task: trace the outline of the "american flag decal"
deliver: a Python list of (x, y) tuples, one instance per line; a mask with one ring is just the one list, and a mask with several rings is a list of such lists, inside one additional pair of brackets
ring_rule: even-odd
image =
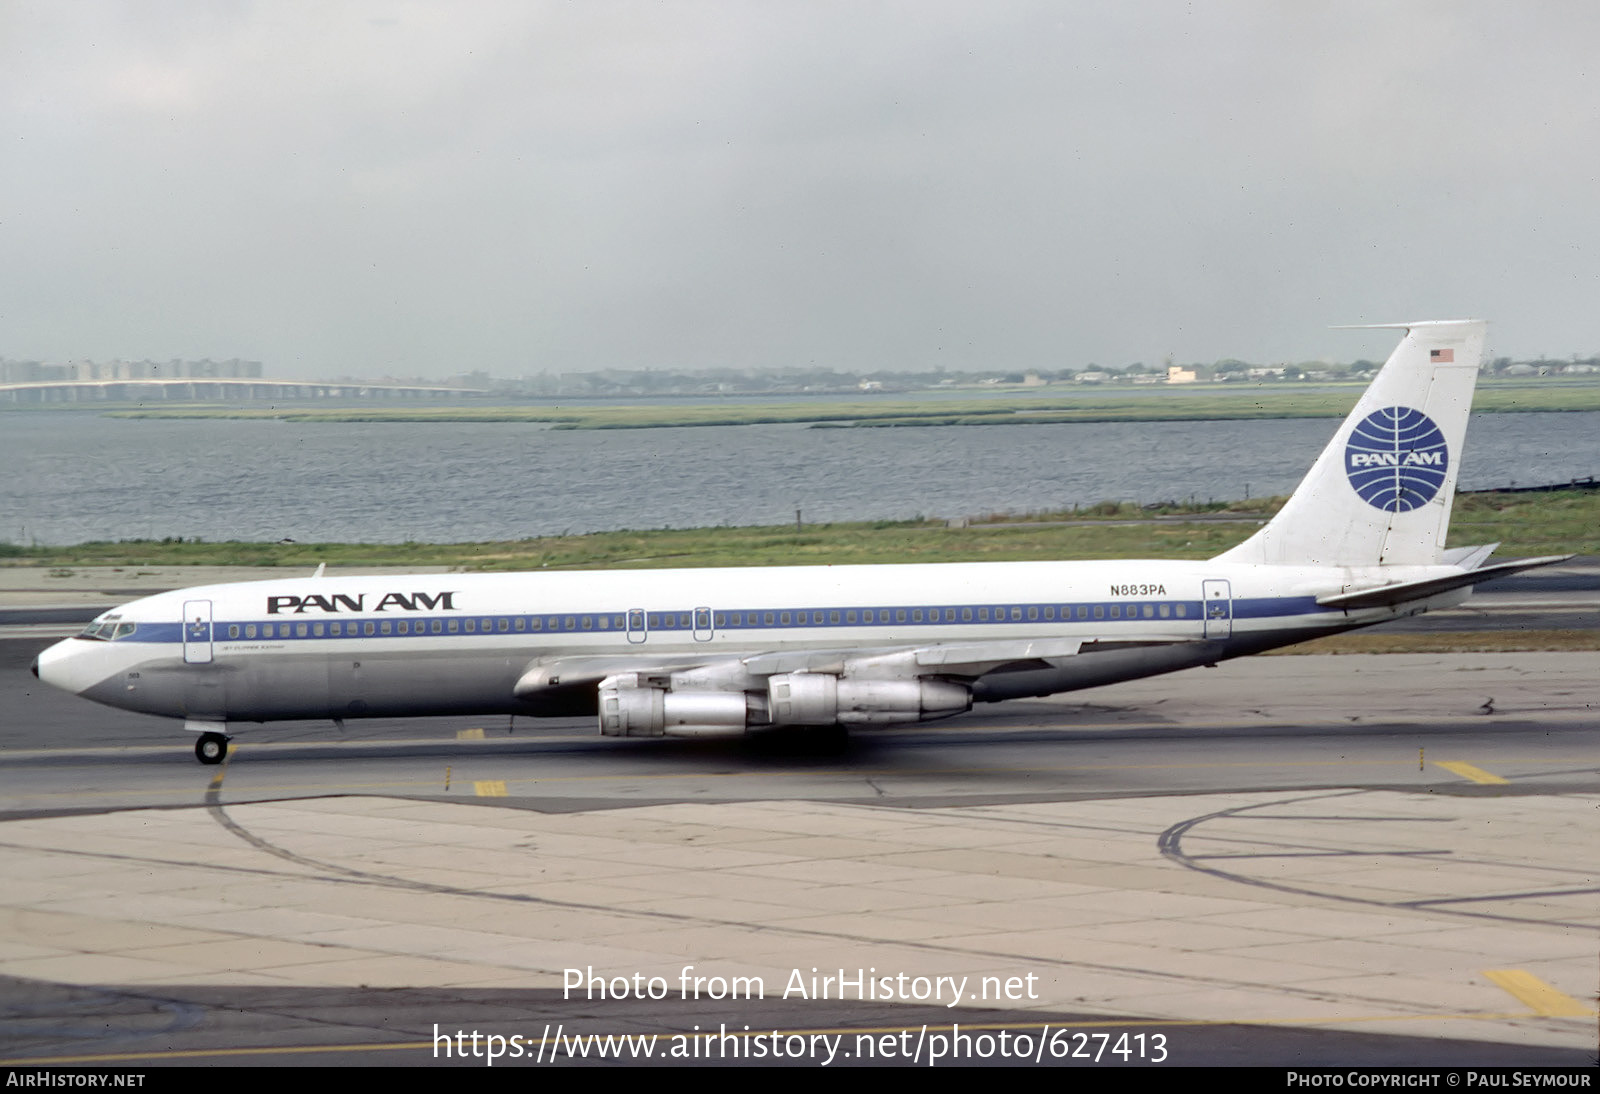
[(1430, 351), (1430, 362), (1435, 363), (1453, 363), (1454, 359), (1453, 349), (1434, 349)]

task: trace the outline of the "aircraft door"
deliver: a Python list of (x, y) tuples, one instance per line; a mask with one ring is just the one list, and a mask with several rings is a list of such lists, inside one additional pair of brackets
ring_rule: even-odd
[(642, 609), (632, 609), (627, 612), (627, 638), (630, 643), (638, 644), (646, 641), (648, 634), (646, 612)]
[(183, 651), (185, 664), (210, 664), (213, 659), (212, 602), (208, 600), (185, 601), (183, 608)]
[(707, 607), (695, 608), (693, 615), (693, 636), (696, 641), (709, 641), (713, 636), (713, 621), (711, 609)]
[(1232, 611), (1230, 584), (1227, 579), (1204, 579), (1202, 585), (1204, 624), (1204, 638), (1209, 639), (1225, 639), (1231, 637)]

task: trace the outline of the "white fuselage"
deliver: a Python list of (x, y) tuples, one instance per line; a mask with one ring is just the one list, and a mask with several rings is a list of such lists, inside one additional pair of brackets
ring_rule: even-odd
[[(444, 713), (550, 712), (513, 693), (519, 680), (539, 664), (594, 657), (653, 666), (697, 666), (798, 651), (836, 651), (841, 658), (906, 649), (999, 649), (1015, 643), (1069, 641), (1085, 652), (1069, 659), (1076, 674), (1033, 682), (1032, 694), (1103, 683), (1090, 652), (1155, 646), (1183, 651), (1177, 659), (1111, 671), (1114, 680), (1203, 663), (1403, 615), (1465, 597), (1465, 590), (1400, 607), (1351, 612), (1319, 608), (1314, 599), (1372, 579), (1353, 569), (1135, 560), (545, 573), (304, 578), (200, 587), (141, 599), (100, 617), (100, 635), (67, 639), (41, 654), (37, 671), (46, 682), (125, 709), (209, 722)], [(1457, 572), (1452, 567), (1387, 567), (1386, 580), (1406, 580)], [(1045, 671), (1065, 661), (1043, 645)]]

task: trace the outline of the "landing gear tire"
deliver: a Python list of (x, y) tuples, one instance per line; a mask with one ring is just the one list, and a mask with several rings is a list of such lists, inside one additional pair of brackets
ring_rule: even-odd
[(220, 733), (209, 732), (199, 735), (195, 745), (195, 754), (198, 761), (206, 765), (217, 765), (224, 761), (228, 752), (229, 737)]

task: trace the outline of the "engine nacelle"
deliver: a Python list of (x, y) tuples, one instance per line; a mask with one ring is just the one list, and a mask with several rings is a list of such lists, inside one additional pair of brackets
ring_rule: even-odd
[(742, 691), (708, 691), (678, 692), (642, 683), (635, 673), (605, 678), (598, 687), (599, 726), (602, 736), (741, 736), (750, 724), (765, 721), (764, 702), (759, 694), (751, 695)]
[(771, 722), (782, 725), (853, 725), (886, 724), (932, 720), (962, 713), (972, 708), (971, 690), (959, 684), (929, 679), (893, 680), (853, 679), (820, 673), (790, 673), (772, 676), (767, 683)]

